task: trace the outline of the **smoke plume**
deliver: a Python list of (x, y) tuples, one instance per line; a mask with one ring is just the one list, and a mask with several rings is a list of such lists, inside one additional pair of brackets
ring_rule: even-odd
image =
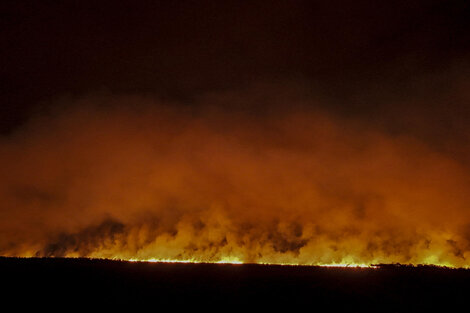
[(191, 104), (170, 102), (151, 96), (99, 95), (61, 100), (33, 117), (21, 127), (0, 138), (0, 256), (43, 256), (90, 257), (218, 262), (243, 262), (309, 264), (423, 263), (456, 266), (470, 266), (470, 187), (468, 166), (461, 160), (467, 148), (454, 144), (447, 148), (416, 133), (395, 133), (370, 122), (323, 109), (311, 102), (321, 101), (277, 90), (264, 93), (240, 92), (210, 94), (197, 99)]

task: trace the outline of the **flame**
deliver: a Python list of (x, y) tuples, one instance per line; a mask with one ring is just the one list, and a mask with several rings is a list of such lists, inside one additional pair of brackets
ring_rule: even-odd
[(87, 104), (97, 99), (77, 103), (77, 109), (33, 120), (20, 131), (0, 141), (0, 164), (7, 165), (0, 175), (0, 256), (81, 257), (156, 262), (304, 265), (367, 267), (382, 263), (425, 264), (467, 268), (470, 264), (470, 187), (468, 166), (454, 154), (448, 154), (413, 136), (395, 136), (317, 111), (275, 112), (261, 117), (240, 112), (225, 113), (212, 109), (190, 112), (151, 103), (140, 110), (129, 109), (133, 103), (149, 101), (140, 98), (98, 100), (114, 102), (101, 111)]
[[(136, 262), (159, 263), (182, 263), (205, 264), (225, 264), (238, 265), (247, 264), (242, 261), (234, 259), (227, 258), (225, 259), (213, 262), (207, 262), (195, 260), (188, 260), (166, 259), (139, 259), (119, 260), (122, 261)], [(317, 263), (319, 264), (302, 265), (295, 263), (269, 263), (263, 262), (261, 263), (247, 263), (250, 264), (273, 265), (286, 266), (316, 266), (321, 267), (344, 268), (378, 268), (377, 265), (370, 264), (348, 263), (341, 263), (325, 264)]]

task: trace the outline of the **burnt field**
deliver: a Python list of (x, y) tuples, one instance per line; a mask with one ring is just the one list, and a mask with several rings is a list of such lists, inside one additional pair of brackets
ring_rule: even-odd
[(452, 269), (424, 266), (415, 267), (392, 265), (384, 265), (377, 268), (337, 268), (294, 266), (206, 264), (156, 263), (143, 263), (103, 260), (48, 258), (19, 259), (15, 258), (0, 258), (0, 272), (2, 279), (2, 285), (7, 287), (5, 300), (21, 297), (33, 301), (84, 303), (98, 301), (102, 303), (116, 305), (134, 303), (173, 303), (179, 306), (208, 305), (222, 305), (227, 306), (257, 303), (261, 304), (280, 305), (285, 304), (328, 305), (332, 308), (342, 308), (357, 311), (369, 310), (390, 311), (419, 311), (439, 305), (450, 305), (465, 304), (469, 295), (470, 271), (462, 269)]

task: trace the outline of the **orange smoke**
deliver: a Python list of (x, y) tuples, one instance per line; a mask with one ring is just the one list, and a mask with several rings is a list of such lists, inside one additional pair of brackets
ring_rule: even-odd
[(131, 260), (168, 260), (218, 262), (243, 262), (305, 264), (364, 264), (387, 263), (435, 264), (461, 267), (470, 265), (470, 212), (468, 208), (470, 193), (468, 169), (456, 159), (411, 136), (393, 136), (320, 111), (303, 109), (282, 110), (276, 107), (264, 112), (234, 106), (226, 110), (217, 109), (217, 97), (206, 101), (210, 104), (194, 106), (171, 105), (140, 97), (92, 97), (76, 101), (72, 109), (46, 114), (30, 120), (23, 128), (0, 140), (0, 256), (54, 256), (115, 258)]

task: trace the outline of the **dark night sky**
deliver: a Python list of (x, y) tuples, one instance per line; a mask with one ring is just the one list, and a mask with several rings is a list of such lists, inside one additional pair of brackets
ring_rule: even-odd
[(115, 93), (149, 93), (164, 97), (187, 100), (208, 92), (240, 88), (259, 82), (295, 82), (328, 98), (327, 108), (374, 118), (393, 113), (397, 104), (401, 109), (421, 111), (423, 105), (430, 108), (426, 113), (432, 116), (455, 115), (469, 114), (463, 103), (426, 103), (428, 98), (449, 100), (449, 92), (468, 87), (469, 35), (470, 13), (467, 1), (427, 1), (148, 1), (144, 2), (102, 1), (6, 1), (1, 6), (1, 95), (0, 128), (4, 133), (13, 130), (42, 103), (63, 95), (79, 95), (103, 91)]

